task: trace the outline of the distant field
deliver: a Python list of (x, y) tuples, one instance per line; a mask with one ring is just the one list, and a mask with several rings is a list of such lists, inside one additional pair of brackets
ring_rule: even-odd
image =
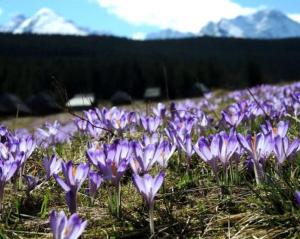
[[(7, 127), (11, 129), (22, 128), (26, 128), (30, 130), (32, 130), (38, 127), (42, 127), (42, 125), (46, 122), (53, 122), (57, 120), (63, 124), (67, 123), (71, 121), (76, 117), (70, 113), (66, 112), (60, 112), (62, 113), (53, 114), (42, 116), (29, 116), (11, 117), (13, 116), (0, 118), (0, 122), (7, 126)], [(132, 104), (119, 107), (120, 108), (131, 110), (138, 109), (145, 109), (154, 105), (156, 104), (154, 103), (146, 104), (145, 102), (141, 101), (136, 101)], [(99, 107), (112, 107), (110, 103), (109, 102), (105, 102), (105, 104), (102, 103), (97, 106)], [(75, 114), (82, 115), (82, 111), (76, 111), (70, 110)]]

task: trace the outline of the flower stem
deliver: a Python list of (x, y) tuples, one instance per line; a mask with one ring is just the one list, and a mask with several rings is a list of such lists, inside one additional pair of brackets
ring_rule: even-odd
[(259, 171), (258, 166), (259, 166), (258, 163), (254, 162), (254, 169), (256, 184), (259, 185), (260, 185), (260, 177), (259, 172), (258, 169)]
[(66, 193), (68, 194), (66, 195), (68, 203), (70, 213), (72, 214), (77, 212), (77, 193), (76, 191), (72, 191), (72, 190)]
[(119, 219), (121, 212), (121, 186), (120, 182), (119, 182), (116, 188), (116, 208), (117, 206), (116, 210), (117, 216)]
[(24, 165), (23, 164), (20, 168), (19, 172), (19, 176), (18, 189), (20, 190), (21, 189), (23, 185), (22, 181), (22, 177), (24, 169)]
[(154, 235), (154, 215), (153, 211), (154, 209), (154, 205), (155, 204), (151, 203), (149, 209), (149, 217), (150, 229), (151, 235)]
[(3, 204), (4, 190), (4, 184), (0, 183), (0, 218), (2, 221), (3, 217)]

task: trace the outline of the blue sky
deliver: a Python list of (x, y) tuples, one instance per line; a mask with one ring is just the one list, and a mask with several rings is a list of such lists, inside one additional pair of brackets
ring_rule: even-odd
[(5, 24), (13, 16), (21, 13), (27, 16), (31, 16), (41, 8), (46, 7), (52, 9), (59, 14), (83, 27), (88, 27), (94, 30), (101, 30), (110, 32), (117, 35), (131, 37), (134, 35), (140, 35), (166, 28), (170, 28), (183, 31), (197, 32), (205, 24), (209, 21), (216, 21), (222, 18), (230, 18), (242, 14), (248, 14), (262, 8), (271, 8), (280, 10), (288, 14), (293, 14), (293, 18), (300, 20), (300, 4), (299, 0), (224, 0), (0, 0), (0, 7), (1, 11), (0, 20), (0, 24)]

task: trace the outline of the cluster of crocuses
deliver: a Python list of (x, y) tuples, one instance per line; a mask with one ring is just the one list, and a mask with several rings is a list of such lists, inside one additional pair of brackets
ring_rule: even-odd
[(2, 212), (2, 203), (4, 195), (4, 190), (5, 186), (12, 178), (12, 177), (16, 176), (17, 172), (20, 171), (20, 177), (22, 180), (22, 169), (26, 160), (30, 157), (36, 146), (32, 136), (25, 130), (18, 130), (14, 132), (10, 132), (8, 129), (1, 125), (0, 128), (0, 136), (1, 140), (0, 145), (0, 207)]
[[(83, 183), (88, 179), (89, 183), (88, 192), (94, 201), (97, 196), (97, 192), (102, 182), (110, 182), (115, 191), (117, 205), (116, 212), (116, 216), (120, 217), (121, 205), (121, 181), (122, 177), (127, 170), (131, 169), (133, 182), (137, 189), (144, 198), (149, 207), (150, 227), (152, 233), (154, 233), (154, 225), (153, 212), (154, 198), (162, 184), (164, 177), (164, 169), (166, 169), (169, 160), (176, 148), (169, 141), (165, 140), (154, 132), (151, 136), (144, 135), (141, 140), (131, 140), (123, 139), (115, 140), (109, 144), (100, 144), (96, 140), (88, 144), (87, 155), (88, 163), (82, 163), (76, 164), (72, 161), (64, 162), (55, 155), (43, 158), (43, 164), (46, 174), (46, 180), (48, 180), (53, 176), (57, 182), (65, 192), (66, 203), (71, 214), (77, 213), (78, 198), (77, 197)], [(155, 177), (150, 176), (150, 171), (155, 164), (162, 169)], [(61, 213), (59, 217), (63, 217)]]
[(70, 142), (72, 138), (74, 135), (78, 130), (76, 126), (73, 122), (63, 125), (58, 122), (59, 121), (54, 121), (52, 124), (48, 122), (46, 122), (42, 128), (37, 128), (35, 132), (34, 137), (38, 146), (45, 149), (51, 146), (54, 146), (58, 144), (63, 143)]
[[(168, 131), (167, 134), (171, 141), (179, 147), (179, 150), (186, 152), (189, 158), (193, 152), (189, 151), (189, 138), (194, 135), (203, 135), (203, 132), (214, 129), (214, 127), (229, 129), (241, 126), (251, 126), (251, 124), (256, 118), (261, 117), (278, 121), (283, 117), (296, 116), (299, 114), (300, 102), (300, 91), (299, 82), (294, 84), (282, 86), (263, 86), (252, 88), (248, 90), (232, 92), (226, 95), (218, 96), (210, 94), (196, 102), (197, 101), (188, 100), (181, 102), (171, 103), (169, 107), (161, 103), (156, 106), (147, 114), (143, 112), (123, 110), (116, 107), (109, 109), (105, 108), (85, 111), (83, 118), (78, 118), (74, 121), (80, 132), (83, 132), (97, 139), (107, 133), (129, 137), (137, 132), (150, 134), (156, 132)], [(221, 108), (223, 102), (228, 102), (233, 100), (237, 103), (230, 104), (226, 109)], [(217, 113), (221, 110), (221, 114)], [(203, 112), (210, 112), (208, 114)]]
[(53, 238), (56, 239), (75, 239), (79, 238), (85, 229), (86, 225), (87, 225), (87, 221), (82, 221), (79, 216), (75, 213), (71, 215), (69, 219), (67, 217), (63, 211), (59, 212), (53, 211), (50, 214), (50, 226), (53, 234)]
[[(27, 175), (23, 175), (23, 168), (26, 161), (31, 155), (37, 146), (36, 141), (33, 137), (27, 130), (21, 129), (14, 132), (9, 131), (4, 125), (0, 125), (0, 199), (0, 214), (3, 215), (3, 206), (4, 188), (8, 182), (13, 180), (15, 183), (19, 182), (15, 179), (19, 176), (21, 182), (23, 177), (27, 183), (27, 192), (34, 189), (38, 183), (38, 176)], [(64, 239), (69, 238), (75, 239), (79, 237), (85, 229), (87, 222), (81, 220), (77, 214), (73, 214), (68, 220), (64, 212), (57, 213), (53, 210), (50, 216), (50, 223), (54, 238), (57, 239)], [(46, 180), (49, 180), (51, 176), (56, 175), (60, 172), (63, 164), (61, 159), (57, 159), (55, 155), (49, 158), (45, 157), (42, 162), (46, 172)], [(49, 125), (49, 135), (55, 135), (54, 129)], [(40, 147), (45, 147), (41, 143)]]
[(226, 168), (227, 165), (231, 163), (231, 159), (235, 159), (235, 162), (239, 162), (241, 157), (245, 155), (249, 164), (247, 165), (253, 165), (256, 181), (259, 185), (263, 177), (266, 162), (271, 156), (275, 156), (277, 166), (281, 166), (292, 154), (299, 150), (300, 141), (297, 139), (292, 140), (287, 137), (288, 122), (284, 121), (281, 121), (276, 125), (272, 127), (270, 122), (266, 120), (265, 124), (261, 125), (261, 132), (246, 135), (246, 136), (236, 132), (233, 127), (229, 134), (223, 131), (205, 138), (201, 136), (198, 140), (194, 147), (195, 152), (206, 162), (211, 166), (214, 173), (218, 178), (218, 168), (219, 162)]
[(127, 131), (135, 131), (135, 127), (138, 120), (136, 112), (131, 112), (119, 109), (117, 107), (113, 107), (110, 109), (105, 108), (99, 109), (97, 108), (93, 110), (83, 111), (83, 117), (79, 118), (75, 118), (75, 123), (77, 127), (80, 132), (85, 133), (89, 135), (93, 138), (99, 139), (103, 134), (108, 133), (115, 133), (119, 135)]
[(90, 163), (94, 167), (95, 171), (90, 171), (90, 186), (89, 190), (91, 195), (94, 197), (99, 186), (102, 180), (111, 182), (115, 189), (116, 200), (117, 204), (116, 214), (119, 218), (121, 209), (121, 186), (120, 181), (126, 170), (130, 168), (133, 173), (133, 182), (137, 189), (144, 198), (149, 207), (150, 229), (152, 234), (154, 231), (154, 223), (153, 212), (154, 198), (162, 184), (164, 177), (164, 172), (162, 171), (156, 176), (154, 178), (148, 173), (156, 163), (164, 169), (167, 167), (168, 161), (176, 149), (167, 141), (162, 139), (156, 134), (154, 133), (150, 136), (145, 135), (141, 141), (116, 140), (110, 144), (99, 145), (98, 143), (91, 143), (87, 151), (87, 156)]
[[(88, 192), (92, 202), (97, 199), (97, 193), (103, 182), (112, 186), (117, 204), (115, 214), (120, 217), (121, 209), (121, 190), (122, 178), (125, 172), (131, 172), (132, 180), (138, 191), (144, 198), (149, 207), (150, 229), (154, 234), (154, 221), (153, 217), (154, 203), (154, 198), (162, 184), (168, 169), (169, 161), (176, 149), (179, 157), (186, 156), (181, 162), (187, 165), (187, 171), (191, 170), (191, 163), (193, 159), (200, 159), (210, 166), (218, 182), (220, 173), (226, 173), (229, 167), (240, 164), (247, 165), (249, 169), (254, 172), (256, 184), (262, 183), (268, 162), (273, 162), (278, 170), (300, 149), (299, 139), (293, 137), (288, 133), (289, 125), (288, 121), (300, 122), (298, 118), (300, 111), (300, 83), (294, 83), (289, 85), (277, 86), (265, 85), (241, 91), (235, 91), (224, 95), (208, 94), (197, 101), (189, 100), (168, 104), (160, 103), (144, 112), (140, 111), (129, 111), (115, 107), (90, 110), (83, 112), (83, 116), (66, 125), (62, 125), (57, 120), (53, 123), (47, 123), (41, 128), (35, 130), (34, 137), (24, 130), (19, 130), (12, 132), (0, 124), (0, 204), (3, 198), (4, 188), (7, 182), (13, 180), (17, 184), (17, 172), (20, 172), (20, 178), (24, 177), (28, 187), (28, 193), (36, 187), (41, 181), (46, 182), (53, 177), (65, 192), (65, 197), (71, 216), (69, 220), (63, 212), (51, 212), (51, 226), (55, 238), (78, 238), (86, 226), (77, 215), (77, 207), (78, 193), (84, 182), (88, 180)], [(45, 171), (45, 179), (40, 179), (35, 175), (21, 175), (24, 164), (36, 147), (47, 150), (50, 147), (55, 151), (56, 144), (72, 143), (72, 137), (81, 134), (87, 136), (88, 144), (86, 152), (87, 162), (64, 161), (54, 154), (43, 158), (43, 164)], [(300, 202), (300, 193), (296, 192), (296, 199)], [(262, 122), (258, 129), (257, 124), (257, 118)], [(159, 172), (154, 176), (150, 176), (154, 172)]]

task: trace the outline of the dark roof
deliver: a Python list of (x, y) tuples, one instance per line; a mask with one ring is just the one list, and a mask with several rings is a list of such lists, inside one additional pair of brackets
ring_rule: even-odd
[(30, 97), (26, 100), (26, 104), (29, 106), (32, 111), (33, 114), (49, 114), (61, 111), (59, 106), (55, 100), (50, 94), (43, 92), (41, 93), (39, 93)]
[(23, 115), (30, 114), (31, 112), (31, 110), (15, 95), (7, 93), (5, 93), (0, 95), (0, 114), (3, 115), (14, 115), (18, 113), (19, 114)]
[(113, 95), (110, 99), (113, 105), (117, 105), (130, 104), (132, 103), (132, 97), (127, 93), (123, 91), (118, 91), (113, 94)]

